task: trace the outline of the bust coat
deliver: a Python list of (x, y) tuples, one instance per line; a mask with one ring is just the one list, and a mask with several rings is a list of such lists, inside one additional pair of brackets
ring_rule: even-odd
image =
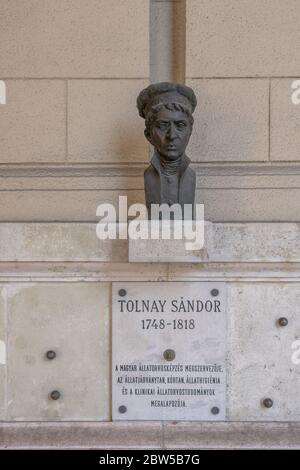
[[(162, 192), (161, 183), (162, 185), (161, 170), (162, 172), (159, 157), (155, 151), (149, 166), (144, 173), (144, 180), (146, 204), (148, 212), (148, 216), (150, 219), (151, 204), (160, 204), (168, 201), (162, 201), (161, 194)], [(194, 205), (194, 200), (196, 181), (196, 176), (194, 170), (189, 167), (190, 159), (184, 154), (182, 158), (181, 164), (178, 170), (179, 182), (178, 201), (172, 201), (179, 203), (182, 207), (182, 211), (184, 208), (184, 204), (190, 204)]]

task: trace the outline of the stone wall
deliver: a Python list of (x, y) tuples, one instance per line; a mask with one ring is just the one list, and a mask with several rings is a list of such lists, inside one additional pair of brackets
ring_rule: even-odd
[[(0, 79), (6, 83), (6, 104), (0, 106), (0, 420), (7, 422), (1, 425), (0, 446), (133, 447), (157, 448), (218, 447), (299, 447), (299, 406), (300, 366), (292, 362), (293, 342), (300, 338), (299, 308), (300, 258), (299, 225), (300, 168), (298, 150), (300, 130), (300, 105), (292, 104), (292, 82), (300, 78), (299, 51), (299, 1), (293, 0), (29, 0), (0, 0), (2, 27), (0, 31)], [(225, 282), (227, 295), (228, 369), (226, 423), (111, 423), (111, 282), (129, 281), (190, 281)], [(144, 201), (143, 172), (150, 155), (135, 102), (138, 92), (152, 80), (184, 80), (198, 95), (194, 132), (187, 152), (197, 173), (197, 201), (205, 204), (205, 219), (212, 222), (204, 251), (196, 254), (196, 260), (155, 262), (155, 247), (148, 253), (143, 246), (135, 253), (137, 262), (128, 263), (128, 241), (98, 241), (95, 228), (96, 208), (103, 201), (117, 204), (119, 195), (128, 195), (128, 204)], [(268, 410), (261, 404), (264, 397), (271, 397), (275, 405)], [(62, 392), (59, 400), (48, 399), (53, 389)], [(277, 320), (283, 316), (289, 319), (288, 327), (280, 327)], [(46, 353), (50, 350), (57, 352), (55, 360), (47, 360)]]
[[(224, 223), (212, 224), (203, 253), (198, 252), (198, 262), (180, 262), (155, 262), (149, 257), (142, 262), (128, 262), (128, 241), (100, 241), (95, 236), (95, 225), (82, 223), (0, 224), (1, 246), (0, 280), (1, 286), (0, 307), (1, 343), (3, 350), (1, 366), (0, 408), (2, 420), (33, 421), (103, 421), (111, 419), (110, 353), (111, 347), (111, 282), (166, 281), (172, 282), (185, 281), (217, 283), (221, 281), (226, 283), (227, 310), (227, 398), (226, 421), (250, 421), (300, 421), (300, 403), (298, 397), (300, 382), (300, 365), (291, 359), (295, 350), (293, 343), (300, 337), (300, 293), (299, 286), (300, 240), (298, 224), (247, 223), (235, 224)], [(262, 399), (272, 397), (275, 406), (267, 410), (262, 404)], [(49, 394), (57, 388), (62, 394), (58, 401), (49, 400)], [(54, 360), (47, 360), (46, 352), (53, 349), (58, 355)], [(277, 322), (283, 316), (288, 318), (288, 326), (282, 327)]]
[[(29, 0), (25, 2), (1, 0), (2, 27), (0, 34), (0, 78), (7, 83), (7, 105), (1, 105), (0, 120), (0, 217), (2, 221), (95, 221), (96, 206), (103, 201), (117, 201), (118, 194), (127, 194), (130, 202), (143, 202), (143, 174), (149, 151), (143, 132), (143, 123), (137, 114), (135, 104), (136, 94), (150, 79), (183, 79), (185, 69), (186, 81), (195, 88), (199, 103), (195, 116), (195, 128), (188, 151), (197, 172), (197, 201), (205, 203), (206, 219), (213, 221), (299, 221), (299, 125), (300, 107), (291, 102), (292, 83), (300, 74), (298, 61), (299, 35), (299, 10), (297, 0), (189, 0), (185, 1), (111, 0), (86, 1), (76, 0)], [(186, 43), (183, 29), (186, 24)]]
[(136, 95), (149, 81), (149, 0), (62, 0), (30, 0), (23, 2), (16, 0), (2, 0), (1, 8), (0, 57), (0, 78), (6, 82), (7, 96), (6, 105), (1, 105), (0, 118), (1, 147), (0, 152), (0, 221), (16, 221), (95, 220), (96, 205), (107, 200), (116, 200), (120, 191), (129, 192), (133, 200), (142, 198), (142, 187), (137, 188), (134, 177), (127, 176), (133, 165), (143, 166), (148, 159), (148, 147), (143, 134), (143, 123), (136, 110)]
[(187, 82), (195, 88), (199, 102), (196, 117), (197, 126), (190, 145), (190, 151), (193, 161), (210, 164), (210, 175), (204, 183), (205, 189), (199, 189), (199, 199), (205, 202), (207, 215), (214, 220), (230, 220), (275, 221), (299, 220), (299, 153), (300, 107), (292, 103), (291, 96), (294, 90), (291, 85), (300, 74), (298, 61), (300, 12), (298, 0), (203, 0), (186, 0), (186, 72)]

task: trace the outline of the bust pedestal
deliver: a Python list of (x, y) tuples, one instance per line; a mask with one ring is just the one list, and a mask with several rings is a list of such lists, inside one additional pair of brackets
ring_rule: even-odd
[[(180, 262), (197, 263), (208, 260), (207, 252), (213, 233), (213, 225), (211, 222), (195, 221), (148, 221), (142, 221), (142, 229), (144, 238), (133, 239), (129, 237), (129, 262), (152, 262), (165, 263)], [(150, 234), (160, 235), (155, 238)]]

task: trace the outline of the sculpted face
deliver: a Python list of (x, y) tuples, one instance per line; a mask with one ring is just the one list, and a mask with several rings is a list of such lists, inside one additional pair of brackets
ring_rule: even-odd
[(152, 122), (148, 139), (156, 149), (158, 153), (168, 160), (172, 161), (177, 159), (184, 154), (186, 148), (192, 131), (192, 127), (187, 115), (181, 111), (169, 110), (163, 107), (156, 115), (155, 120)]

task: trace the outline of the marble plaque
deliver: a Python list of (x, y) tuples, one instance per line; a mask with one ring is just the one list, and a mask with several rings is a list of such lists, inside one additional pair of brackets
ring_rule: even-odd
[(226, 369), (225, 365), (226, 343), (226, 283), (204, 282), (163, 282), (121, 282), (113, 283), (112, 300), (113, 318), (112, 322), (113, 336), (112, 374), (113, 390), (112, 412), (114, 420), (192, 420), (215, 421), (225, 420), (226, 410)]

